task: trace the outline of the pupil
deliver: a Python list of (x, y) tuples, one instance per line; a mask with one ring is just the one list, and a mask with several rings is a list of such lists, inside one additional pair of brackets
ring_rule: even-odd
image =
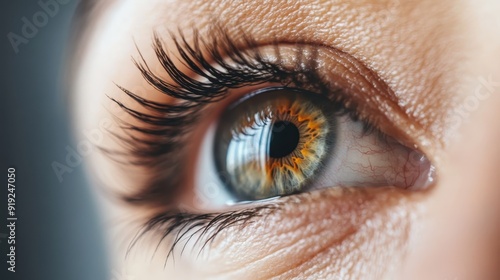
[(293, 123), (286, 121), (278, 121), (273, 124), (271, 132), (269, 150), (269, 156), (273, 158), (281, 158), (286, 156), (293, 152), (297, 146), (299, 142), (300, 134), (298, 129)]

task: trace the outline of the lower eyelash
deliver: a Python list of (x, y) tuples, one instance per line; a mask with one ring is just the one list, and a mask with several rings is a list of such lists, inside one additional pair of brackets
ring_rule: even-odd
[(268, 215), (279, 208), (279, 203), (262, 205), (248, 209), (237, 210), (221, 213), (199, 214), (195, 214), (184, 212), (175, 212), (171, 211), (157, 215), (146, 222), (144, 226), (140, 229), (132, 240), (127, 250), (127, 255), (129, 255), (140, 239), (144, 237), (146, 233), (154, 231), (162, 233), (153, 254), (154, 257), (160, 245), (168, 236), (175, 235), (169, 246), (169, 250), (165, 259), (165, 266), (170, 257), (174, 258), (174, 250), (183, 243), (182, 249), (180, 255), (184, 253), (186, 247), (195, 235), (198, 235), (192, 244), (194, 246), (203, 241), (198, 253), (198, 256), (206, 247), (210, 245), (219, 234), (225, 230), (234, 227), (242, 228), (251, 223), (254, 219)]

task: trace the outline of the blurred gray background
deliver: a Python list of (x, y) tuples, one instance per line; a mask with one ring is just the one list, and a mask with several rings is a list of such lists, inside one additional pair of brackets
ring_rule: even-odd
[[(67, 152), (64, 147), (73, 145), (68, 118), (67, 94), (62, 87), (61, 76), (64, 66), (68, 38), (71, 31), (71, 22), (78, 0), (66, 0), (67, 4), (60, 4), (58, 12), (48, 15), (47, 20), (39, 13), (44, 11), (38, 0), (11, 0), (4, 2), (1, 11), (1, 50), (2, 56), (0, 114), (1, 173), (3, 179), (0, 202), (1, 207), (0, 238), (1, 265), (0, 280), (19, 279), (46, 279), (50, 280), (111, 279), (117, 280), (107, 270), (106, 258), (98, 214), (90, 195), (89, 187), (84, 175), (82, 165), (75, 168), (73, 172), (64, 176), (64, 181), (60, 183), (51, 166), (52, 161), (63, 162)], [(18, 218), (16, 230), (16, 274), (7, 271), (7, 235), (7, 167), (16, 167), (16, 212)], [(8, 34), (13, 33), (23, 37), (23, 16), (32, 23), (36, 19), (41, 27), (24, 42), (19, 44), (17, 54)]]

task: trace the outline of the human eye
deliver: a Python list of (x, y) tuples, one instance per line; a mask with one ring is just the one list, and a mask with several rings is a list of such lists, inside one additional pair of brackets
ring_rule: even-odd
[(289, 203), (290, 199), (331, 189), (391, 187), (410, 191), (425, 189), (433, 182), (434, 167), (410, 136), (412, 126), (396, 125), (390, 120), (402, 116), (391, 88), (373, 71), (352, 56), (336, 49), (301, 41), (291, 43), (275, 41), (260, 44), (247, 35), (229, 36), (224, 29), (213, 28), (211, 37), (204, 38), (195, 31), (190, 43), (183, 34), (172, 35), (174, 50), (167, 50), (160, 35), (154, 35), (153, 48), (161, 70), (152, 69), (140, 50), (134, 61), (142, 76), (159, 94), (168, 98), (168, 102), (161, 102), (145, 98), (118, 84), (122, 94), (109, 98), (126, 112), (127, 121), (118, 120), (126, 134), (115, 136), (128, 147), (126, 153), (116, 153), (111, 149), (105, 149), (109, 156), (147, 168), (147, 175), (139, 191), (125, 196), (126, 202), (155, 209), (132, 243), (133, 246), (150, 231), (160, 232), (160, 242), (167, 240), (171, 246), (168, 255), (173, 254), (175, 246), (182, 243), (184, 249), (194, 239), (206, 244), (228, 229), (261, 219)]
[(297, 88), (288, 87), (268, 87), (256, 90), (225, 108), (209, 127), (201, 142), (201, 147), (194, 173), (196, 191), (205, 199), (205, 205), (215, 207), (217, 200), (222, 205), (289, 195), (327, 187), (366, 187), (391, 186), (407, 189), (420, 189), (426, 187), (432, 180), (431, 165), (423, 154), (398, 142), (360, 120), (346, 114), (341, 104), (337, 106), (326, 96)]

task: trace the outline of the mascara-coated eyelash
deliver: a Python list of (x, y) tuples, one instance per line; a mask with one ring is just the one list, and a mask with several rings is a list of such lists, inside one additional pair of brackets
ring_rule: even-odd
[[(147, 222), (133, 244), (146, 232), (155, 229), (162, 229), (163, 234), (160, 242), (168, 235), (176, 233), (169, 255), (185, 234), (216, 232), (207, 239), (212, 240), (218, 233), (229, 227), (246, 223), (258, 216), (262, 209), (256, 208), (217, 214), (189, 214), (176, 208), (174, 199), (184, 179), (182, 175), (186, 167), (184, 143), (189, 135), (208, 106), (225, 98), (234, 89), (268, 83), (277, 83), (284, 87), (305, 88), (309, 91), (327, 96), (332, 103), (335, 113), (339, 115), (347, 114), (354, 120), (362, 119), (356, 111), (356, 105), (342, 89), (324, 77), (319, 68), (317, 59), (318, 51), (317, 47), (298, 42), (294, 45), (293, 64), (284, 63), (278, 41), (271, 43), (273, 60), (266, 58), (261, 52), (259, 44), (246, 34), (238, 38), (232, 37), (223, 29), (213, 28), (209, 41), (200, 36), (195, 30), (190, 44), (181, 31), (179, 37), (172, 35), (172, 41), (175, 45), (176, 55), (168, 51), (159, 35), (155, 34), (153, 40), (153, 48), (158, 60), (168, 75), (167, 80), (152, 70), (139, 50), (139, 60), (134, 59), (134, 63), (145, 80), (160, 93), (173, 98), (174, 102), (162, 103), (146, 99), (120, 85), (117, 85), (124, 94), (140, 107), (135, 109), (125, 105), (119, 98), (108, 97), (139, 123), (134, 125), (119, 119), (122, 128), (127, 131), (126, 136), (113, 135), (129, 148), (127, 153), (117, 153), (108, 149), (103, 150), (116, 159), (135, 164), (147, 166), (152, 178), (139, 192), (123, 197), (130, 204), (163, 207), (164, 211)], [(367, 119), (363, 119), (366, 133), (376, 131)], [(181, 70), (177, 65), (184, 65), (187, 70)], [(349, 65), (354, 63), (350, 60), (344, 60)], [(350, 68), (361, 68), (359, 64)]]
[[(224, 31), (219, 31), (220, 39), (210, 44), (204, 42), (198, 33), (194, 33), (195, 41), (191, 46), (181, 34), (181, 42), (173, 35), (173, 40), (181, 58), (181, 62), (188, 67), (190, 73), (186, 74), (180, 70), (165, 49), (161, 39), (158, 35), (154, 36), (153, 48), (159, 61), (172, 81), (167, 81), (153, 72), (140, 54), (140, 61), (133, 61), (146, 81), (160, 92), (176, 99), (174, 104), (149, 101), (122, 87), (118, 86), (124, 93), (151, 113), (147, 113), (124, 106), (122, 102), (114, 98), (110, 98), (133, 117), (150, 127), (146, 128), (130, 125), (123, 127), (147, 135), (160, 136), (154, 142), (136, 138), (129, 142), (135, 163), (142, 164), (156, 163), (158, 157), (175, 150), (190, 126), (197, 121), (201, 109), (209, 103), (213, 103), (222, 100), (227, 94), (229, 89), (261, 84), (268, 82), (276, 82), (286, 86), (291, 85), (300, 88), (307, 84), (308, 87), (315, 87), (318, 92), (325, 93), (330, 91), (314, 69), (316, 68), (314, 54), (310, 57), (302, 57), (301, 49), (298, 49), (296, 67), (286, 69), (280, 62), (274, 63), (264, 60), (259, 51), (256, 43), (248, 37), (243, 37), (242, 42), (239, 47)], [(337, 112), (344, 107), (338, 105)], [(276, 56), (281, 55), (276, 48)], [(198, 79), (191, 77), (198, 75)]]

